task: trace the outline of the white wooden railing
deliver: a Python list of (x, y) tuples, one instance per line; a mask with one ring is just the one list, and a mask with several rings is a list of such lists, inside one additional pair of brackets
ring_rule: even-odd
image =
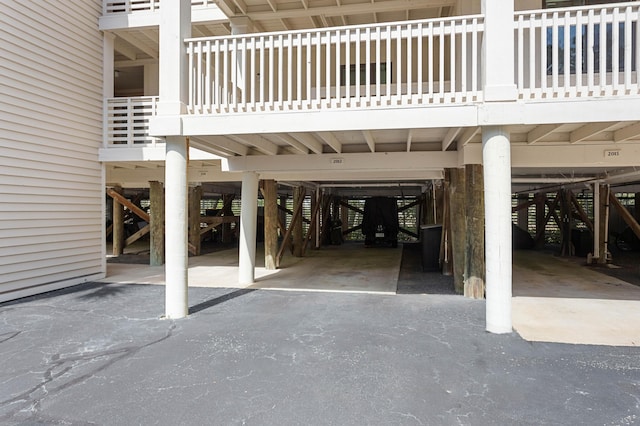
[(515, 21), (516, 53), (516, 81), (521, 99), (545, 99), (593, 97), (640, 94), (638, 76), (640, 65), (640, 2), (517, 13)]
[[(117, 13), (154, 12), (159, 10), (161, 0), (103, 0), (103, 15)], [(192, 8), (206, 8), (216, 5), (215, 0), (191, 0)]]
[(162, 139), (149, 136), (149, 119), (156, 114), (158, 97), (128, 97), (126, 98), (107, 98), (104, 103), (105, 141), (105, 147), (130, 147), (136, 145), (153, 145)]
[(189, 114), (202, 114), (266, 111), (317, 110), (332, 108), (371, 108), (476, 102), (481, 100), (479, 62), (484, 25), (482, 16), (462, 17), (373, 25), (208, 38), (195, 38), (186, 40), (189, 59)]

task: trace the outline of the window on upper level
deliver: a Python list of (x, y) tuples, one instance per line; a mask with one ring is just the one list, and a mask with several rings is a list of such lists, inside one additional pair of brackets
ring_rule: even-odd
[[(581, 34), (582, 46), (581, 70), (584, 74), (587, 70), (588, 32), (587, 25), (573, 25), (569, 28), (570, 40), (565, 42), (565, 35), (564, 26), (558, 26), (558, 72), (563, 75), (566, 66), (570, 66), (570, 73), (576, 74), (576, 49), (577, 32)], [(612, 72), (614, 58), (612, 45), (614, 29), (611, 23), (606, 25), (604, 37), (606, 45), (606, 63), (601, 67), (600, 61), (601, 25), (597, 23), (593, 28), (593, 44), (594, 72)], [(553, 8), (577, 6), (588, 6), (604, 4), (628, 2), (632, 0), (547, 0), (543, 3), (544, 8)], [(622, 21), (618, 26), (617, 39), (618, 61), (618, 68), (621, 73), (625, 70), (625, 58), (624, 53), (626, 28)], [(547, 74), (552, 74), (553, 60), (553, 28), (547, 28)], [(636, 71), (636, 47), (637, 39), (636, 35), (637, 29), (635, 24), (631, 28), (632, 57), (631, 61), (632, 71)], [(570, 49), (569, 58), (570, 64), (565, 64), (564, 53), (566, 48)]]
[(629, 2), (635, 0), (543, 0), (543, 8), (550, 8), (571, 7), (574, 6), (586, 6), (603, 4), (616, 3)]

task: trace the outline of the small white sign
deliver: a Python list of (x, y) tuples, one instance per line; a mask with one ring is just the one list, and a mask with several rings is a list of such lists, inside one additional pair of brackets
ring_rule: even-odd
[(616, 159), (621, 158), (622, 154), (621, 155), (621, 150), (617, 149), (618, 150), (605, 150), (604, 153), (604, 157), (608, 159)]
[(330, 160), (330, 164), (335, 165), (340, 165), (344, 164), (344, 159), (342, 158), (331, 158)]

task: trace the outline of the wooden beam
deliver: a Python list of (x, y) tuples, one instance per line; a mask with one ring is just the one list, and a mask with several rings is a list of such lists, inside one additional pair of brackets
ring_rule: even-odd
[(571, 200), (579, 216), (583, 223), (585, 223), (589, 230), (592, 232), (594, 231), (594, 226), (593, 224), (586, 213), (583, 208), (579, 203), (575, 195), (571, 190)]
[(124, 216), (124, 205), (117, 200), (121, 196), (122, 188), (117, 187), (113, 189), (108, 190), (107, 193), (111, 192), (118, 195), (118, 198), (113, 197), (112, 224), (113, 228), (112, 241), (112, 255), (117, 256), (123, 254), (125, 243)]
[(411, 151), (411, 147), (413, 136), (413, 128), (410, 128), (408, 132), (406, 144), (406, 151), (409, 152)]
[(372, 131), (367, 130), (363, 130), (362, 132), (364, 137), (371, 152), (374, 153), (375, 151), (375, 141), (371, 132)]
[(340, 205), (344, 206), (349, 209), (356, 212), (360, 213), (364, 215), (364, 210), (361, 209), (357, 207), (353, 206), (349, 204), (345, 201), (344, 200), (340, 200), (339, 203)]
[[(302, 205), (305, 197), (301, 197), (297, 200), (298, 202), (294, 208), (294, 212), (289, 227), (286, 231), (280, 248), (277, 255), (276, 262), (276, 267), (280, 266), (281, 262), (284, 252), (289, 245), (291, 241), (291, 234), (293, 229), (295, 225), (300, 219), (302, 215)], [(304, 187), (302, 187), (304, 191)]]
[(471, 127), (466, 130), (462, 135), (458, 141), (458, 143), (462, 144), (464, 146), (468, 144), (479, 132), (480, 131), (480, 127)]
[(461, 131), (463, 129), (460, 127), (450, 128), (449, 130), (445, 136), (445, 137), (442, 142), (442, 151), (447, 151), (447, 150)]
[(142, 228), (135, 233), (128, 237), (125, 241), (125, 246), (128, 246), (132, 244), (143, 236), (150, 232), (150, 225), (148, 224)]
[(305, 256), (308, 244), (308, 243), (312, 238), (315, 234), (314, 233), (316, 229), (317, 219), (318, 214), (321, 208), (321, 202), (316, 202), (311, 216), (311, 223), (304, 241), (302, 252)]
[(570, 133), (570, 143), (577, 143), (594, 136), (600, 133), (608, 130), (616, 125), (617, 123), (606, 123), (591, 123), (583, 126), (575, 130)]
[(308, 148), (313, 152), (317, 154), (322, 154), (323, 149), (322, 148), (322, 144), (312, 135), (308, 133), (292, 133), (291, 136), (296, 139), (301, 143)]
[(512, 212), (521, 211), (519, 210), (525, 209), (536, 203), (536, 201), (534, 200), (530, 200), (513, 207), (512, 208)]
[(128, 209), (149, 224), (150, 220), (149, 215), (137, 206), (131, 202), (122, 195), (110, 188), (107, 190), (107, 194), (113, 198)]
[[(294, 212), (289, 209), (278, 204), (277, 209), (278, 207), (278, 210), (285, 212), (288, 214), (293, 216), (294, 214)], [(310, 220), (303, 217), (302, 220), (306, 223), (310, 223)]]
[(358, 230), (362, 229), (362, 224), (358, 225), (357, 225), (351, 228), (349, 228), (343, 231), (342, 232), (343, 235), (347, 235)]
[[(303, 253), (303, 241), (304, 237), (303, 230), (303, 220), (299, 220), (291, 224), (292, 230), (293, 256), (298, 257), (302, 257)], [(299, 186), (294, 188), (294, 192), (293, 196), (294, 200), (294, 205), (298, 206), (300, 212), (299, 214), (301, 218), (304, 217), (302, 213), (302, 208), (304, 201), (306, 192), (306, 188), (303, 186)]]
[(625, 127), (614, 132), (614, 142), (622, 142), (628, 140), (636, 139), (640, 138), (640, 122), (632, 125)]
[(284, 142), (290, 145), (298, 151), (303, 154), (307, 154), (310, 152), (309, 151), (308, 147), (303, 144), (296, 139), (291, 136), (287, 134), (276, 134), (275, 136)]
[(535, 239), (536, 243), (544, 236), (546, 225), (553, 214), (558, 224), (559, 220), (555, 212), (560, 199), (559, 193), (557, 193), (553, 202), (551, 203), (545, 197), (544, 203), (549, 209), (549, 211), (544, 218), (544, 220), (538, 223), (538, 225), (542, 224), (542, 226), (537, 229), (536, 235)]
[(527, 134), (527, 144), (533, 144), (539, 141), (545, 137), (553, 133), (557, 129), (562, 125), (556, 124), (547, 124), (545, 125), (539, 125), (532, 130)]
[(485, 295), (485, 245), (484, 224), (485, 220), (484, 207), (484, 195), (483, 172), (482, 165), (476, 164), (467, 164), (465, 168), (465, 242), (466, 249), (464, 271), (464, 293), (465, 297), (477, 299), (483, 299)]
[(268, 155), (277, 155), (279, 150), (279, 146), (260, 135), (250, 134), (246, 135), (229, 135), (229, 139), (230, 138), (238, 142), (250, 145), (262, 152)]
[(610, 203), (614, 206), (622, 218), (625, 222), (640, 240), (640, 226), (631, 213), (622, 205), (613, 192), (609, 192), (609, 199)]
[(398, 213), (400, 213), (409, 209), (413, 207), (422, 203), (424, 196), (424, 195), (419, 196), (421, 197), (416, 197), (418, 198), (414, 201), (404, 206), (398, 208)]
[(274, 270), (277, 268), (276, 263), (276, 257), (278, 253), (278, 220), (277, 197), (277, 184), (275, 180), (263, 180), (262, 191), (264, 199), (264, 236), (265, 258), (265, 268), (269, 270)]
[(337, 153), (341, 153), (342, 151), (342, 143), (330, 132), (318, 132), (317, 135), (328, 145)]
[(466, 249), (465, 226), (466, 228), (465, 217), (465, 169), (450, 169), (450, 186), (449, 184), (450, 196), (451, 228), (451, 239), (453, 259), (454, 287), (455, 293), (464, 294), (464, 286), (465, 254)]
[(202, 187), (199, 186), (189, 188), (188, 201), (188, 237), (189, 241), (193, 246), (193, 254), (197, 256), (201, 254), (200, 222), (201, 214), (200, 210), (202, 195)]
[(164, 189), (162, 183), (153, 180), (150, 184), (150, 266), (160, 266), (164, 264), (165, 258), (165, 241), (164, 237), (165, 217), (165, 208)]
[(401, 232), (415, 238), (419, 238), (419, 235), (413, 232), (408, 230), (408, 229), (401, 227), (399, 227), (399, 232)]

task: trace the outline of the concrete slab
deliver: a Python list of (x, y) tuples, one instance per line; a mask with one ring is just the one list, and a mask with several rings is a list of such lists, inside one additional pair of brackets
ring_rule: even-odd
[[(256, 259), (256, 283), (248, 287), (255, 289), (267, 289), (374, 293), (395, 294), (402, 255), (402, 248), (366, 248), (361, 244), (346, 244), (339, 246), (329, 246), (319, 250), (309, 250), (305, 258), (297, 258), (285, 254), (280, 270), (272, 271), (264, 269), (264, 253), (262, 247), (258, 248)], [(246, 288), (238, 284), (238, 256), (237, 249), (230, 249), (189, 258), (189, 285), (193, 287)], [(158, 284), (163, 285), (165, 281), (164, 267), (151, 267), (147, 265), (139, 265), (108, 263), (107, 277), (100, 282), (123, 283)]]
[[(561, 343), (640, 346), (640, 288), (571, 261), (536, 251), (518, 251), (514, 253), (513, 295), (512, 304), (514, 329), (526, 340)], [(189, 259), (189, 282), (192, 287), (267, 289), (368, 293), (396, 294), (399, 276), (404, 277), (400, 292), (420, 294), (445, 294), (451, 291), (451, 278), (407, 271), (400, 273), (402, 249), (365, 248), (360, 244), (346, 244), (341, 246), (326, 247), (318, 251), (309, 251), (306, 258), (284, 257), (282, 270), (268, 271), (264, 269), (264, 255), (260, 246), (257, 254), (256, 283), (248, 287), (238, 286), (237, 249), (224, 250)], [(164, 267), (151, 267), (144, 265), (108, 264), (108, 276), (103, 282), (125, 283), (164, 284)], [(420, 258), (414, 250), (405, 251), (403, 263), (411, 268), (420, 268)]]
[(514, 256), (512, 309), (514, 328), (525, 340), (582, 344), (593, 344), (623, 346), (640, 346), (640, 287), (625, 282), (601, 273), (593, 267), (583, 266), (569, 260), (534, 251), (516, 251)]

